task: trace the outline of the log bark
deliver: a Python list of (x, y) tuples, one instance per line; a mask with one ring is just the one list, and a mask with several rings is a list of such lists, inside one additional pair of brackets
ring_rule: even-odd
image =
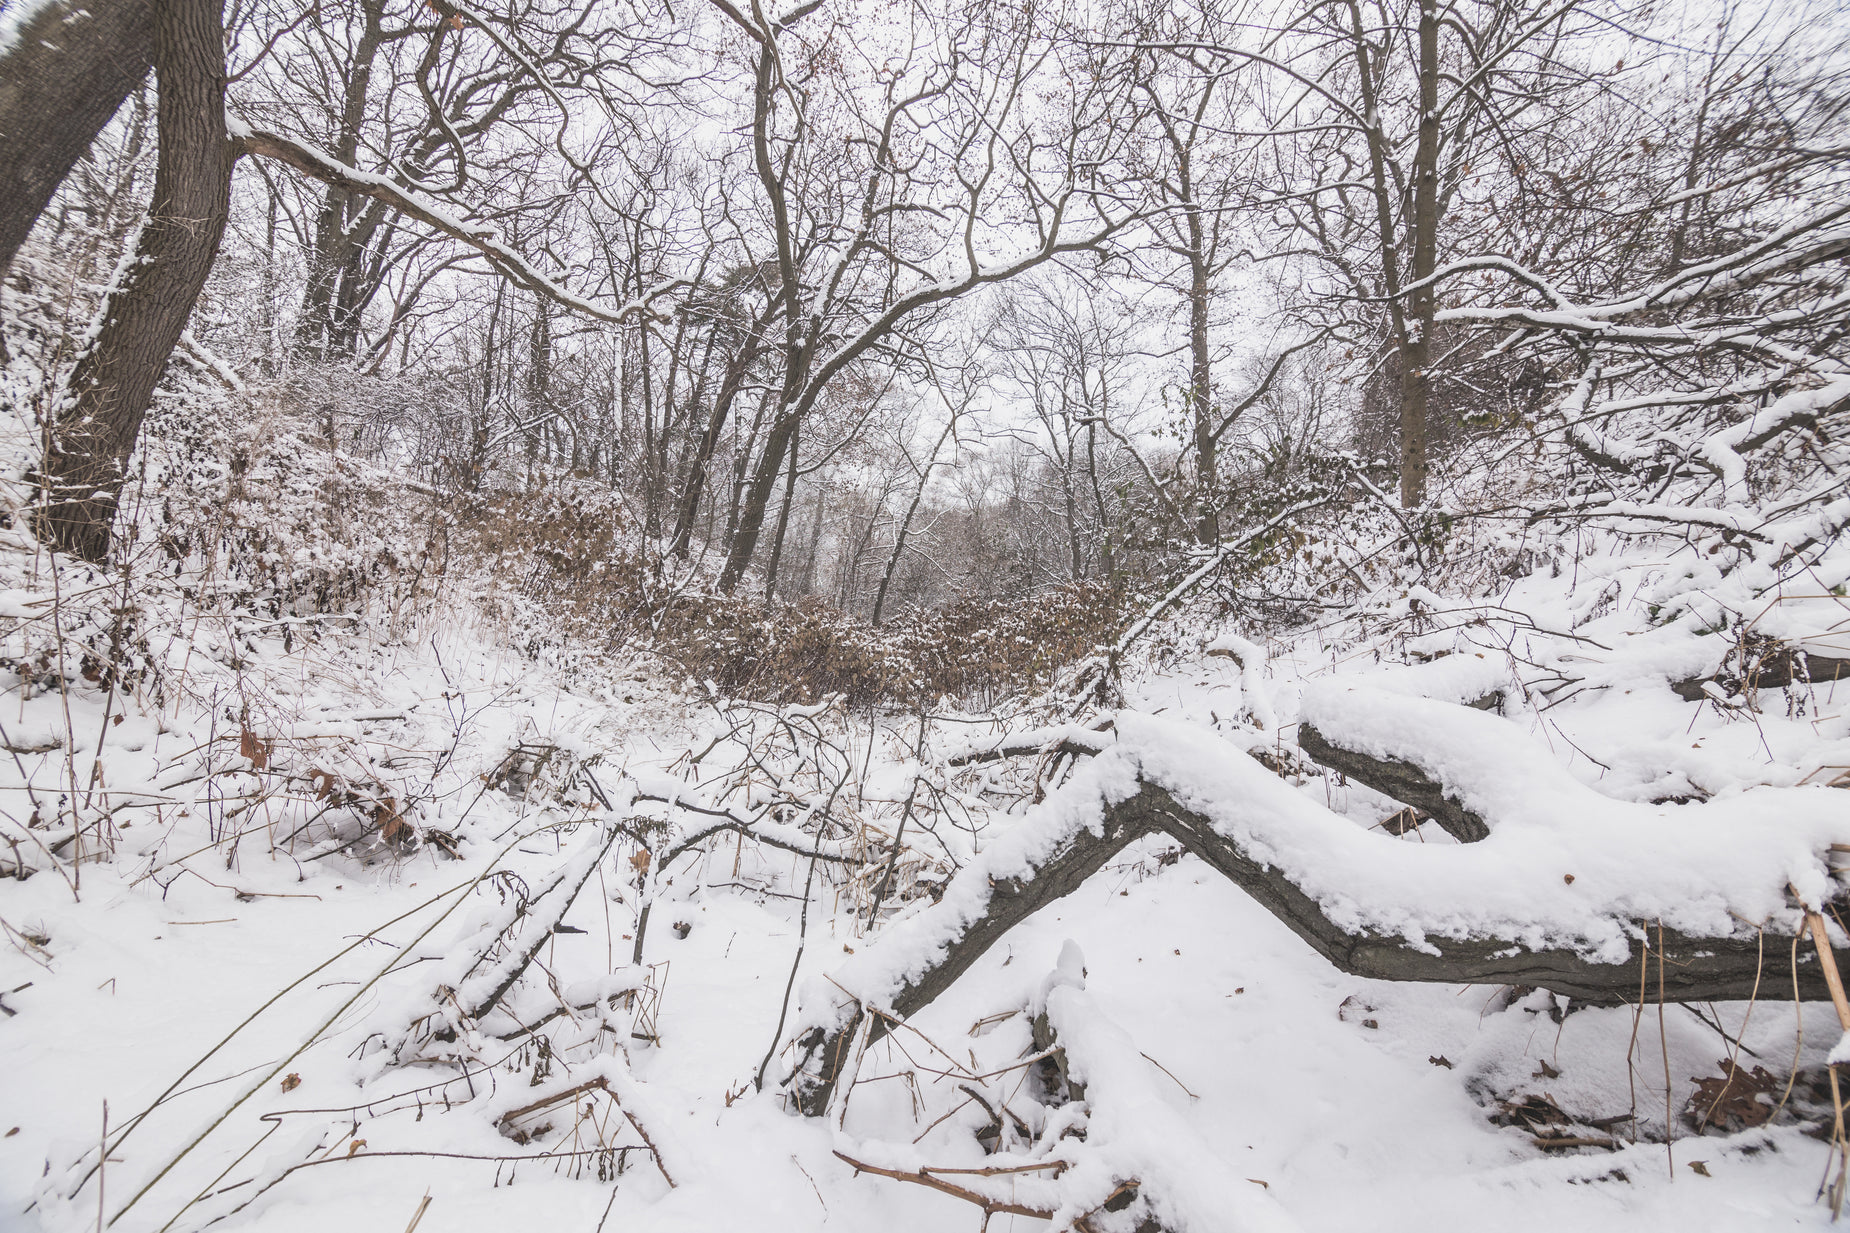
[(155, 7), (147, 0), (54, 0), (35, 11), (0, 61), (0, 273), (4, 271), (60, 185), (100, 131), (150, 71)]
[(1299, 723), (1298, 747), (1315, 762), (1350, 777), (1376, 791), (1431, 815), (1437, 824), (1460, 843), (1478, 842), (1488, 837), (1489, 827), (1482, 818), (1446, 794), (1444, 787), (1416, 765), (1399, 759), (1374, 757), (1334, 745), (1308, 722)]
[(1701, 702), (1710, 696), (1704, 687), (1712, 681), (1729, 695), (1741, 688), (1761, 689), (1784, 688), (1796, 683), (1817, 683), (1850, 680), (1850, 659), (1833, 658), (1794, 650), (1781, 650), (1760, 660), (1754, 667), (1746, 682), (1725, 674), (1710, 678), (1696, 678), (1672, 683), (1671, 689), (1684, 701)]
[(211, 270), (228, 217), (230, 178), (236, 154), (226, 135), (224, 33), (220, 0), (163, 0), (153, 17), (153, 50), (158, 82), (159, 155), (153, 195), (131, 263), (105, 297), (99, 331), (74, 366), (52, 434), (42, 475), (48, 500), (38, 516), (38, 532), (59, 549), (97, 563), (106, 559), (116, 504), (126, 467), (155, 388)]
[[(1074, 891), (1136, 838), (1164, 832), (1234, 882), (1343, 973), (1370, 979), (1540, 987), (1582, 1003), (1608, 1006), (1637, 1003), (1641, 965), (1659, 931), (1640, 928), (1623, 963), (1598, 963), (1564, 947), (1536, 950), (1509, 938), (1430, 938), (1418, 949), (1399, 936), (1348, 931), (1331, 920), (1320, 904), (1280, 870), (1251, 857), (1238, 843), (1217, 833), (1208, 818), (1183, 807), (1163, 788), (1146, 781), (1136, 795), (1106, 808), (1099, 833), (1080, 827), (1035, 867), (1031, 876), (996, 884), (985, 913), (965, 926), (932, 968), (907, 982), (892, 1000), (890, 1009), (903, 1020), (947, 990), (988, 948), (1035, 911)], [(1830, 996), (1814, 950), (1798, 952), (1796, 983), (1788, 940), (1742, 933), (1724, 937), (1697, 937), (1662, 930), (1662, 994), (1669, 1001), (1741, 1000), (1763, 991), (1799, 989), (1805, 999), (1822, 1000)], [(853, 1040), (868, 1010), (856, 1004), (830, 1029), (814, 1028), (796, 1041), (798, 1062), (789, 1082), (797, 1106), (805, 1116), (822, 1116), (853, 1053)], [(869, 1032), (870, 1042), (887, 1030), (884, 1016)]]

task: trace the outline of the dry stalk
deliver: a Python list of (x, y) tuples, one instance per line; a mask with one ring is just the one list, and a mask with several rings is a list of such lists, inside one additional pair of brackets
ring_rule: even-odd
[[(1739, 1073), (1739, 1055), (1744, 1046), (1744, 1039), (1757, 999), (1764, 960), (1764, 929), (1758, 929), (1757, 934), (1760, 956), (1760, 965), (1756, 969), (1754, 985), (1740, 1031), (1732, 1043), (1734, 1047), (1729, 1058), (1729, 1067), (1722, 1090), (1705, 1112), (1698, 1126), (1698, 1134), (1705, 1128)], [(1719, 1012), (1712, 1006), (1718, 1025), (1720, 1021)]]
[[(1831, 1063), (1829, 1068), (1834, 1110), (1832, 1149), (1838, 1163), (1838, 1176), (1828, 1187), (1834, 1221), (1841, 1215), (1850, 1172), (1850, 1136), (1846, 1135), (1843, 1097), (1840, 1086), (1837, 1063)], [(1844, 985), (1829, 941), (1823, 916), (1815, 911), (1807, 911), (1806, 920), (1841, 1027), (1846, 1033), (1850, 1033), (1850, 998), (1846, 997)]]

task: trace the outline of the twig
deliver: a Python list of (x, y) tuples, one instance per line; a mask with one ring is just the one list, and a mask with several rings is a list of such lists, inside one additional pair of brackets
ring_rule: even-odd
[(943, 1180), (923, 1170), (913, 1173), (889, 1169), (859, 1161), (837, 1150), (833, 1154), (856, 1170), (928, 1187), (975, 1204), (982, 1209), (986, 1217), (1001, 1214), (1019, 1215), (1040, 1219), (1052, 1219), (1054, 1212), (1030, 1207), (1014, 1202), (992, 1199), (979, 1193)]
[(1140, 1056), (1154, 1065), (1177, 1084), (1192, 1100), (1200, 1099), (1198, 1095), (1194, 1093), (1178, 1078), (1158, 1061), (1146, 1053), (1140, 1052)]

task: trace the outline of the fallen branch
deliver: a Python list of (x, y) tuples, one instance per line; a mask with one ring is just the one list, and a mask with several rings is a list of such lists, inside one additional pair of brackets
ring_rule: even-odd
[[(990, 1176), (1047, 1168), (1053, 1164), (1029, 1166), (1023, 1169), (979, 1170), (921, 1169), (915, 1173), (890, 1169), (858, 1160), (838, 1150), (832, 1154), (858, 1171), (925, 1186), (971, 1203), (982, 1209), (986, 1218), (999, 1214), (1017, 1215), (1050, 1221), (1056, 1213), (1010, 1201), (997, 1199), (944, 1180), (934, 1174), (941, 1173), (966, 1173)], [(1096, 1228), (1084, 1216), (1074, 1222), (1072, 1228), (1083, 1232)]]
[(1782, 688), (1798, 683), (1819, 683), (1850, 679), (1850, 659), (1833, 658), (1787, 647), (1766, 656), (1747, 670), (1745, 679), (1738, 680), (1727, 673), (1672, 682), (1671, 688), (1678, 697), (1690, 702), (1700, 702), (1713, 697), (1712, 683), (1726, 697), (1735, 692), (1735, 686), (1756, 690)]
[[(1229, 745), (1179, 725), (1119, 715), (1120, 742), (1091, 762), (1051, 806), (1024, 820), (959, 875), (938, 906), (910, 919), (888, 953), (876, 944), (810, 989), (795, 1034), (797, 1064), (788, 1082), (797, 1106), (812, 1117), (826, 1109), (839, 1081), (853, 1081), (849, 1044), (871, 1011), (870, 1042), (935, 1000), (1015, 925), (1077, 888), (1139, 838), (1165, 833), (1238, 885), (1339, 970), (1368, 979), (1541, 987), (1586, 1004), (1617, 1005), (1635, 1002), (1642, 935), (1632, 914), (1661, 914), (1651, 893), (1629, 889), (1608, 903), (1552, 869), (1512, 868), (1496, 843), (1432, 851), (1364, 832), (1299, 795)], [(1523, 740), (1504, 720), (1422, 701), (1416, 715), (1456, 746), (1487, 750), (1521, 773), (1501, 798), (1487, 794), (1492, 768), (1452, 767), (1467, 799), (1498, 801), (1498, 809), (1528, 809), (1509, 824), (1533, 834), (1537, 804), (1524, 794), (1547, 789), (1541, 809), (1616, 845), (1658, 851), (1665, 834), (1739, 823), (1734, 805), (1691, 805), (1683, 819), (1604, 798), (1567, 777), (1543, 752), (1522, 766)], [(1780, 936), (1804, 923), (1789, 907), (1751, 926), (1727, 912), (1687, 913), (1662, 927), (1665, 997), (1681, 1001), (1737, 1000), (1751, 996), (1758, 980), (1793, 980), (1806, 997), (1827, 996), (1816, 958), (1769, 947), (1763, 963), (1760, 929)], [(1842, 816), (1825, 789), (1790, 789), (1776, 810), (1789, 839), (1766, 833), (1768, 869), (1800, 858), (1791, 843), (1822, 847)], [(1460, 902), (1426, 902), (1432, 889), (1405, 890), (1429, 868)], [(1720, 875), (1698, 861), (1663, 873), (1670, 887)], [(1836, 892), (1816, 854), (1808, 894), (1826, 898)], [(1139, 785), (1127, 796), (1119, 785), (1128, 771)], [(1733, 858), (1729, 874), (1738, 880), (1747, 865)], [(1341, 890), (1328, 878), (1343, 869)]]
[(1430, 814), (1435, 822), (1460, 843), (1472, 843), (1486, 839), (1491, 832), (1483, 819), (1447, 794), (1445, 787), (1412, 762), (1393, 758), (1379, 758), (1334, 744), (1308, 722), (1299, 723), (1298, 746), (1311, 759), (1397, 801)]

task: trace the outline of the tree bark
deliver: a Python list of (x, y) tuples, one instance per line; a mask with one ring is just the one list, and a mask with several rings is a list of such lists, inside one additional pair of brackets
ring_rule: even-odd
[(1191, 249), (1189, 257), (1191, 276), (1189, 295), (1191, 364), (1189, 397), (1193, 419), (1197, 474), (1195, 535), (1199, 545), (1212, 546), (1219, 542), (1217, 438), (1211, 405), (1211, 372), (1209, 342), (1210, 273), (1203, 248), (1203, 229), (1198, 209), (1191, 207), (1186, 218)]
[(150, 70), (154, 7), (148, 0), (50, 0), (19, 31), (15, 41), (0, 62), (0, 273), (5, 270), (57, 189), (97, 135)]
[(1430, 279), (1436, 268), (1437, 226), (1439, 207), (1438, 160), (1441, 133), (1438, 112), (1438, 0), (1420, 0), (1418, 84), (1421, 108), (1414, 164), (1412, 235), (1412, 261), (1406, 284), (1411, 286), (1401, 346), (1400, 455), (1400, 497), (1403, 508), (1413, 509), (1424, 502), (1428, 471), (1428, 433), (1429, 371), (1435, 298)]
[[(297, 323), (294, 350), (299, 359), (340, 358), (345, 337), (358, 338), (346, 311), (355, 297), (364, 244), (372, 229), (359, 217), (361, 203), (338, 186), (329, 185), (317, 215), (313, 247), (308, 260), (308, 278)], [(354, 165), (358, 151), (359, 134), (368, 101), (371, 71), (383, 38), (383, 4), (370, 0), (362, 5), (363, 21), (341, 98), (340, 126), (331, 153), (341, 164)], [(374, 227), (380, 215), (377, 208), (369, 211)]]
[(731, 412), (732, 406), (760, 352), (755, 329), (726, 367), (704, 432), (691, 455), (682, 487), (670, 552), (684, 560), (688, 556), (691, 537), (704, 493), (710, 465)]
[(152, 394), (210, 272), (228, 217), (230, 177), (237, 154), (224, 129), (226, 76), (221, 0), (163, 0), (153, 15), (153, 48), (158, 84), (159, 155), (153, 197), (141, 229), (133, 262), (105, 297), (99, 332), (78, 358), (52, 431), (42, 476), (48, 499), (39, 516), (39, 532), (57, 548), (94, 562), (105, 560), (120, 487)]
[(1340, 772), (1374, 790), (1429, 814), (1437, 824), (1460, 843), (1478, 842), (1489, 836), (1489, 828), (1483, 819), (1448, 796), (1443, 786), (1416, 765), (1399, 759), (1379, 759), (1334, 745), (1306, 721), (1299, 724), (1298, 743), (1301, 750), (1319, 764)]
[(745, 490), (737, 524), (732, 533), (727, 556), (719, 581), (721, 592), (730, 593), (742, 578), (754, 554), (773, 491), (801, 419), (800, 413), (786, 410), (773, 422), (753, 478)]
[(783, 553), (783, 549), (799, 471), (798, 465), (799, 436), (793, 432), (791, 442), (782, 503), (774, 532), (770, 558), (766, 568), (766, 583), (765, 596), (767, 603), (776, 599), (776, 585)]

